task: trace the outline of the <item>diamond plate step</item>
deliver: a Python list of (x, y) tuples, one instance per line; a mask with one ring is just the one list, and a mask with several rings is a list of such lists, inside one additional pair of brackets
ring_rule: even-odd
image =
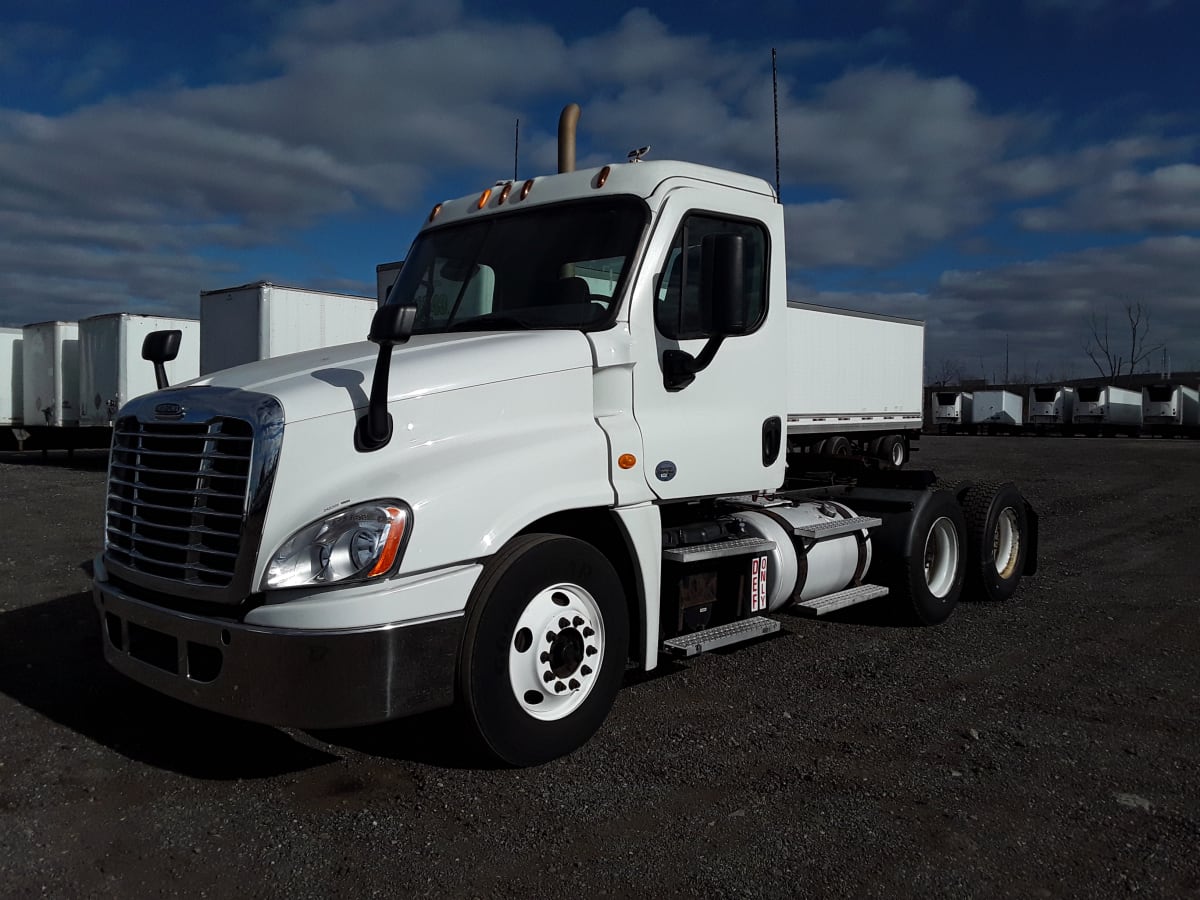
[(850, 518), (842, 519), (832, 519), (824, 522), (811, 525), (798, 526), (793, 530), (793, 534), (799, 537), (819, 540), (865, 529), (873, 528), (882, 524), (882, 519), (862, 515)]
[(719, 558), (757, 553), (775, 549), (776, 545), (774, 541), (758, 538), (740, 538), (738, 539), (681, 547), (663, 549), (663, 559), (675, 562), (695, 562)]
[(818, 616), (853, 605), (888, 595), (888, 588), (879, 585), (863, 584), (797, 604), (794, 608), (798, 610), (807, 612)]
[(663, 642), (663, 652), (673, 655), (689, 657), (732, 644), (757, 638), (780, 630), (780, 622), (763, 617), (757, 616), (728, 624), (668, 639)]

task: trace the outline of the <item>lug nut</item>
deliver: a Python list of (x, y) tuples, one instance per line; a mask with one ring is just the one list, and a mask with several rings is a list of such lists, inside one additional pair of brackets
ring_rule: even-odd
[(593, 656), (598, 652), (594, 646), (588, 646), (585, 651), (587, 656)]
[(554, 680), (556, 676), (550, 671), (544, 672), (543, 678), (544, 682), (548, 683)]
[(582, 675), (587, 676), (591, 674), (593, 670), (587, 665), (583, 665), (581, 668)]
[(546, 640), (549, 642), (553, 642), (557, 636), (557, 633), (553, 631), (548, 631), (546, 634)]
[(548, 651), (543, 651), (539, 658), (542, 663), (548, 663), (550, 660), (550, 655)]
[(584, 618), (577, 616), (575, 616), (572, 621), (572, 624), (577, 628), (584, 625)]
[(559, 619), (558, 625), (560, 629), (564, 629), (569, 628), (571, 624), (569, 620), (564, 617)]
[(594, 635), (594, 630), (589, 627), (588, 628), (584, 628), (582, 633), (585, 638), (590, 637)]
[(580, 684), (577, 680), (573, 678), (567, 683), (571, 690), (579, 690)]
[(556, 693), (561, 693), (566, 690), (566, 686), (560, 681), (555, 684), (555, 689), (554, 687)]

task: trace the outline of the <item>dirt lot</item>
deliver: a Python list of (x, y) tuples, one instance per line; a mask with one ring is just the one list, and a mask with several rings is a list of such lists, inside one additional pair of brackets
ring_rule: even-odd
[(0, 896), (149, 896), (815, 896), (1091, 897), (1200, 896), (1200, 443), (1181, 441), (931, 437), (916, 460), (950, 479), (1005, 474), (1019, 482), (1042, 516), (1041, 571), (1008, 604), (966, 603), (938, 629), (901, 628), (870, 611), (822, 622), (784, 615), (782, 636), (631, 679), (603, 731), (582, 751), (533, 771), (486, 769), (463, 755), (454, 717), (441, 713), (356, 731), (310, 734), (241, 723), (191, 709), (130, 684), (104, 666), (83, 563), (100, 543), (104, 457), (82, 453), (72, 462), (0, 454)]

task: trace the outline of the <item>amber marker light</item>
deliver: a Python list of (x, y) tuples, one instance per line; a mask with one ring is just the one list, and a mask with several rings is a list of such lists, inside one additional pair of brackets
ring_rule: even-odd
[(611, 166), (604, 166), (597, 175), (595, 187), (598, 188), (602, 188), (606, 183), (611, 171)]
[(498, 203), (501, 204), (505, 203), (511, 192), (513, 186), (513, 182), (507, 182), (502, 189), (498, 199)]
[(374, 577), (390, 570), (394, 562), (406, 529), (406, 513), (401, 509), (394, 507), (385, 507), (384, 509), (390, 520), (383, 550), (378, 560), (367, 577)]
[(627, 470), (632, 468), (637, 464), (637, 459), (635, 455), (628, 453), (624, 453), (618, 459), (618, 464), (621, 469)]
[(492, 189), (488, 188), (483, 191), (477, 203), (477, 209), (483, 209), (492, 195)]
[(534, 183), (533, 178), (525, 181), (519, 194), (519, 199), (522, 200), (526, 199), (530, 192)]
[(440, 213), (442, 209), (443, 204), (439, 202), (440, 203), (435, 204), (430, 213), (428, 218), (428, 222), (432, 222)]

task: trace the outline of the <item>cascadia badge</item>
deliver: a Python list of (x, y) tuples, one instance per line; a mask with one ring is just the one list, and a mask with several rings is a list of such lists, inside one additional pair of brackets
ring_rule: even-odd
[(181, 404), (170, 402), (158, 403), (154, 408), (155, 418), (176, 419), (183, 417), (185, 410)]

